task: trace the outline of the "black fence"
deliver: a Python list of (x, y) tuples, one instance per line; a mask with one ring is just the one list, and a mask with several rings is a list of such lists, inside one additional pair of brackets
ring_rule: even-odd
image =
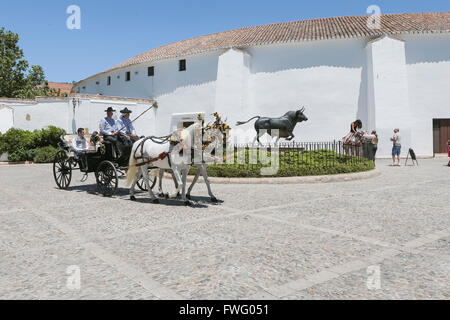
[(350, 166), (369, 161), (374, 161), (375, 157), (376, 147), (372, 143), (367, 142), (359, 146), (349, 145), (344, 145), (342, 141), (333, 141), (331, 142), (284, 142), (276, 144), (234, 144), (227, 147), (226, 154), (227, 154), (225, 163), (241, 166), (259, 166), (268, 164), (267, 161), (271, 162), (271, 157), (278, 157), (280, 166), (295, 167), (299, 167), (318, 166), (323, 167)]

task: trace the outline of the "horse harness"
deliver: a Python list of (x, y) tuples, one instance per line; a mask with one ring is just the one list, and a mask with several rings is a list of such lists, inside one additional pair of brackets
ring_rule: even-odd
[[(167, 135), (169, 136), (158, 137), (154, 136), (150, 136), (145, 138), (141, 141), (137, 147), (134, 152), (134, 158), (137, 160), (143, 160), (143, 162), (139, 163), (136, 164), (136, 167), (144, 166), (145, 165), (150, 164), (159, 160), (164, 160), (167, 156), (169, 164), (170, 167), (170, 157), (168, 157), (169, 153), (170, 152), (163, 152), (158, 155), (158, 156), (153, 158), (149, 157), (145, 157), (143, 156), (144, 152), (144, 145), (147, 140), (150, 140), (158, 144), (163, 144), (170, 140), (171, 135)], [(140, 147), (141, 152), (141, 156), (139, 157), (136, 156), (137, 151)]]

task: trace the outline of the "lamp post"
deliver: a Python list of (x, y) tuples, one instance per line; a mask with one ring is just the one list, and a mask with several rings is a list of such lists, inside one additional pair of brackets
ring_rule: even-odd
[(76, 104), (77, 106), (77, 101), (74, 97), (72, 101), (73, 107), (73, 111), (75, 114)]

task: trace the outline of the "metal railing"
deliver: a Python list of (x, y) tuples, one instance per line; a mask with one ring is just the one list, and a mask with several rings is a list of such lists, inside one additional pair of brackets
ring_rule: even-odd
[[(279, 157), (280, 165), (286, 167), (303, 167), (320, 166), (325, 168), (345, 165), (350, 166), (371, 160), (374, 161), (373, 149), (371, 143), (365, 143), (360, 146), (344, 145), (342, 141), (322, 142), (284, 142), (276, 144), (235, 144), (227, 146), (227, 155), (225, 163), (232, 163), (239, 166), (248, 166), (261, 165), (261, 158), (270, 158), (274, 152)], [(229, 160), (232, 155), (234, 156), (233, 161)], [(261, 157), (261, 149), (263, 152), (263, 157)]]

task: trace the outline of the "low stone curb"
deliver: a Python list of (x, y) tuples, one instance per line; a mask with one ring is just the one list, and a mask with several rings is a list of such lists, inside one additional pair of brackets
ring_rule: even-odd
[(30, 161), (26, 161), (24, 162), (0, 162), (0, 166), (17, 165), (31, 165), (35, 163)]
[[(373, 169), (373, 170), (361, 172), (329, 175), (315, 176), (286, 177), (270, 178), (233, 178), (211, 177), (209, 178), (211, 183), (216, 184), (304, 184), (321, 183), (340, 182), (367, 179), (379, 176), (382, 173), (377, 169)], [(172, 179), (171, 175), (165, 172), (165, 179)], [(192, 182), (194, 176), (188, 176), (187, 181)], [(198, 183), (204, 183), (203, 178), (199, 177)]]

